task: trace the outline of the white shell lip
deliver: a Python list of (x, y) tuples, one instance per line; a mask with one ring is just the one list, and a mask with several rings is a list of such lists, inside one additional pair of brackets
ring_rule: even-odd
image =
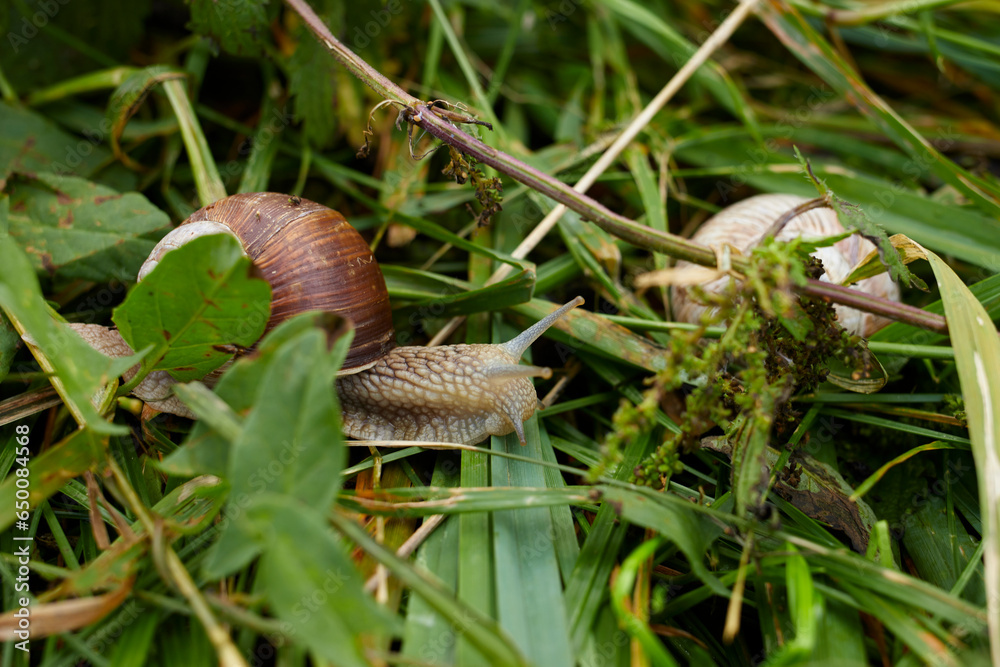
[(196, 238), (214, 234), (228, 234), (237, 238), (236, 234), (224, 223), (212, 220), (202, 220), (182, 224), (165, 235), (154, 248), (138, 272), (137, 281), (142, 281), (156, 266), (165, 254), (172, 250), (176, 249)]

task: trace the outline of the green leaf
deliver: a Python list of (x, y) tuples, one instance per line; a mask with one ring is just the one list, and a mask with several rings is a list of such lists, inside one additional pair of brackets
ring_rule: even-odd
[[(399, 655), (415, 660), (426, 660), (432, 656), (436, 662), (454, 663), (455, 633), (446, 619), (433, 611), (432, 607), (421, 597), (413, 596), (408, 601), (406, 608), (406, 618)], [(454, 591), (458, 585), (460, 543), (459, 538), (460, 518), (443, 521), (418, 548), (413, 567), (428, 571), (438, 578), (450, 590)], [(441, 456), (437, 460), (430, 485), (437, 487), (454, 487), (460, 482), (454, 458)], [(476, 518), (486, 518), (484, 514)]]
[(878, 392), (888, 383), (889, 375), (876, 356), (869, 351), (867, 342), (863, 339), (858, 339), (854, 346), (856, 353), (853, 364), (845, 364), (843, 359), (835, 357), (828, 359), (826, 363), (830, 370), (826, 379), (834, 385), (856, 393), (871, 394)]
[(722, 528), (714, 523), (704, 514), (698, 511), (687, 501), (671, 494), (657, 492), (640, 486), (630, 489), (600, 485), (600, 491), (603, 502), (613, 504), (622, 517), (635, 524), (649, 528), (677, 545), (686, 557), (694, 574), (713, 592), (724, 597), (729, 597), (729, 590), (708, 570), (703, 561), (707, 549), (722, 533)]
[[(824, 600), (826, 608), (822, 617), (818, 619), (819, 625), (816, 646), (811, 656), (812, 664), (827, 664), (860, 665), (866, 663), (865, 638), (860, 616), (857, 610), (842, 601), (827, 597)], [(808, 659), (798, 664), (809, 664)]]
[[(911, 344), (934, 345), (943, 341), (948, 337), (944, 334), (933, 333), (899, 322), (893, 322), (872, 336), (871, 341)], [(1000, 316), (1000, 274), (996, 274), (969, 286), (971, 292), (983, 306), (991, 320), (997, 320)], [(926, 305), (923, 309), (932, 313), (943, 314), (944, 310), (943, 303), (939, 300)]]
[(161, 665), (182, 665), (194, 667), (213, 667), (221, 663), (214, 649), (202, 624), (192, 622), (189, 618), (178, 615), (170, 615), (157, 628), (155, 653)]
[[(156, 515), (164, 520), (164, 533), (172, 539), (175, 534), (196, 535), (209, 527), (221, 508), (228, 487), (217, 478), (202, 476), (179, 485), (151, 508)], [(58, 591), (65, 596), (78, 596), (119, 584), (132, 576), (144, 557), (148, 555), (151, 541), (144, 538), (145, 527), (142, 521), (136, 520), (129, 525), (139, 539), (117, 538), (110, 548), (103, 552), (80, 569), (73, 572), (61, 584)], [(81, 489), (76, 501), (85, 509), (88, 499), (80, 484)], [(109, 517), (106, 522), (113, 524)]]
[(149, 92), (159, 83), (172, 79), (183, 78), (185, 74), (165, 65), (156, 65), (133, 72), (116, 88), (108, 103), (106, 117), (111, 126), (110, 140), (115, 156), (130, 165), (134, 165), (129, 157), (122, 151), (119, 141), (130, 118), (138, 111)]
[[(844, 286), (849, 286), (863, 279), (877, 275), (887, 269), (880, 259), (878, 251), (873, 250), (854, 267), (847, 276), (839, 283)], [(899, 258), (905, 265), (923, 256), (911, 239), (902, 234), (896, 234), (887, 239), (897, 253)], [(926, 289), (925, 283), (920, 289)], [(911, 278), (917, 277), (911, 274)]]
[(122, 305), (115, 309), (113, 319), (127, 343), (135, 349), (153, 348), (145, 363), (153, 370), (167, 370), (178, 381), (197, 379), (225, 363), (234, 354), (223, 346), (230, 345), (251, 346), (259, 339), (269, 318), (271, 290), (267, 282), (252, 275), (252, 262), (246, 257), (238, 240), (226, 234), (215, 234), (195, 239), (165, 254), (157, 266), (129, 294)]
[(769, 394), (762, 392), (760, 400), (764, 407), (759, 415), (748, 411), (738, 414), (727, 427), (725, 437), (732, 453), (732, 480), (737, 515), (742, 515), (749, 511), (754, 513), (763, 505), (766, 498), (766, 479), (761, 473), (766, 461), (767, 446), (771, 430), (770, 416), (775, 410), (775, 399)]
[(346, 450), (342, 444), (340, 411), (334, 388), (335, 377), (351, 343), (351, 336), (342, 336), (328, 352), (325, 332), (311, 328), (280, 347), (261, 379), (255, 407), (245, 421), (242, 436), (234, 444), (230, 461), (230, 478), (235, 496), (267, 490), (284, 493), (323, 510), (329, 507), (340, 488), (340, 473), (346, 460)]
[[(659, 15), (645, 5), (628, 0), (601, 0), (600, 4), (623, 26), (673, 67), (679, 67), (696, 51), (696, 47)], [(692, 79), (705, 86), (718, 103), (740, 119), (752, 134), (759, 135), (759, 129), (753, 109), (725, 69), (712, 61), (708, 61), (692, 74)]]
[(333, 513), (329, 519), (340, 531), (379, 561), (416, 595), (422, 597), (433, 609), (451, 622), (452, 628), (463, 636), (492, 667), (525, 666), (529, 664), (519, 653), (512, 641), (489, 616), (456, 600), (452, 592), (446, 589), (437, 579), (425, 572), (419, 571), (392, 551), (379, 544), (358, 524), (338, 513)]
[[(811, 518), (845, 534), (855, 550), (861, 552), (868, 548), (872, 528), (878, 518), (866, 501), (851, 497), (852, 489), (836, 468), (805, 451), (796, 454), (793, 472), (787, 475), (778, 474), (773, 489), (776, 495), (786, 500)], [(765, 454), (766, 467), (773, 472), (781, 456), (777, 450), (767, 447)]]
[(970, 439), (944, 431), (939, 431), (914, 425), (905, 421), (892, 420), (862, 412), (837, 409), (827, 407), (823, 409), (823, 414), (833, 417), (861, 423), (868, 424), (915, 435), (932, 440), (939, 440), (956, 443), (967, 449), (970, 444)]
[[(922, 193), (915, 187), (911, 161), (902, 157), (910, 167), (897, 178), (879, 177), (859, 171), (845, 169), (841, 163), (854, 157), (846, 152), (827, 166), (813, 159), (813, 170), (841, 197), (862, 207), (872, 219), (889, 231), (903, 233), (926, 247), (993, 270), (1000, 247), (1000, 224), (995, 217), (970, 207), (936, 200)], [(787, 168), (796, 161), (779, 151), (770, 152), (759, 167), (747, 168), (745, 158), (756, 149), (744, 130), (725, 129), (719, 130), (697, 130), (678, 139), (677, 155), (680, 159), (711, 167), (711, 175), (730, 175), (729, 179), (719, 179), (719, 190), (725, 199), (734, 188), (731, 183), (744, 180), (761, 191), (813, 196), (816, 190), (798, 171)], [(789, 131), (770, 126), (766, 135), (771, 141), (784, 140)], [(837, 152), (837, 146), (824, 147)]]
[(788, 600), (792, 619), (795, 625), (796, 634), (793, 643), (797, 649), (811, 652), (814, 648), (817, 638), (817, 627), (823, 616), (822, 598), (815, 588), (809, 566), (805, 558), (800, 555), (792, 544), (786, 544), (786, 549), (793, 554), (786, 560), (786, 584), (788, 591)]
[[(203, 403), (188, 403), (202, 418), (194, 426), (182, 445), (160, 464), (160, 468), (171, 474), (185, 476), (200, 474), (226, 475), (232, 443), (238, 439), (232, 428), (232, 417), (250, 413), (261, 394), (263, 378), (273, 363), (278, 349), (286, 342), (315, 327), (321, 327), (331, 337), (338, 334), (335, 328), (343, 321), (321, 313), (305, 313), (284, 322), (266, 335), (256, 346), (256, 353), (253, 357), (239, 359), (222, 376), (215, 388), (216, 395), (228, 404), (229, 411), (220, 414), (215, 405)], [(199, 400), (185, 385), (176, 385), (177, 393), (185, 402)], [(245, 418), (238, 423), (237, 430), (241, 429), (245, 423)], [(222, 429), (214, 429), (215, 424), (224, 424)], [(269, 398), (265, 393), (263, 400)]]
[(264, 93), (257, 126), (237, 191), (243, 193), (267, 191), (274, 160), (281, 145), (282, 133), (290, 121), (283, 106), (285, 92), (274, 71), (276, 69), (268, 63), (264, 69)]
[[(492, 577), (482, 577), (483, 572), (493, 572), (493, 560), (491, 514), (484, 513), (464, 513), (458, 516), (457, 555), (457, 572), (456, 592), (458, 601), (486, 617), (492, 617), (495, 606), (495, 585)], [(461, 466), (458, 487), (473, 488), (489, 487), (490, 469), (490, 458), (484, 453), (465, 450), (461, 452)], [(460, 635), (454, 649), (454, 656), (457, 663), (477, 667), (489, 665), (488, 661), (476, 648), (471, 639)], [(431, 604), (425, 601), (426, 606), (433, 608)]]
[[(339, 489), (347, 452), (342, 443), (340, 410), (334, 390), (334, 380), (349, 347), (352, 336), (341, 336), (328, 351), (328, 333), (315, 327), (299, 331), (270, 354), (241, 368), (242, 381), (254, 374), (254, 402), (237, 439), (228, 446), (220, 438), (209, 436), (215, 465), (228, 450), (227, 480), (232, 484), (230, 511), (237, 511), (265, 491), (282, 493), (324, 511), (331, 505)], [(245, 564), (257, 551), (256, 540), (237, 524), (225, 527), (206, 564), (206, 570), (213, 579), (224, 576)], [(201, 449), (207, 442), (192, 432), (191, 445)], [(307, 315), (303, 321), (316, 322)]]
[(376, 640), (394, 631), (396, 619), (379, 606), (363, 591), (360, 577), (341, 543), (324, 519), (325, 509), (307, 506), (291, 496), (266, 493), (259, 496), (247, 511), (245, 522), (253, 530), (264, 553), (259, 564), (257, 590), (266, 596), (275, 615), (284, 622), (284, 631), (295, 641), (300, 642), (321, 657), (337, 665), (366, 667), (370, 664), (365, 658), (364, 649), (368, 640)]
[(97, 411), (91, 402), (94, 395), (105, 385), (137, 362), (135, 357), (110, 359), (94, 349), (72, 330), (59, 324), (50, 316), (37, 279), (27, 257), (9, 237), (0, 237), (0, 304), (12, 321), (30, 335), (54, 374), (53, 382), (81, 425), (103, 434), (125, 434), (127, 429), (108, 423)]
[(486, 286), (476, 287), (468, 282), (443, 275), (400, 266), (383, 266), (382, 270), (389, 293), (393, 299), (419, 299), (415, 302), (393, 309), (396, 317), (408, 317), (412, 314), (437, 317), (471, 314), (523, 304), (531, 299), (535, 284), (535, 271), (530, 269), (514, 272), (502, 280)]
[(288, 64), (290, 74), (289, 91), (293, 97), (296, 118), (303, 123), (305, 137), (310, 143), (321, 147), (330, 143), (336, 129), (336, 96), (334, 85), (341, 74), (335, 60), (331, 58), (326, 48), (303, 28), (295, 50)]
[[(649, 152), (634, 144), (623, 152), (635, 182), (642, 208), (645, 214), (645, 222), (651, 228), (666, 232), (670, 232), (665, 198), (661, 197), (657, 175), (651, 166)], [(668, 257), (657, 252), (653, 257), (653, 268), (657, 270), (668, 268)], [(658, 289), (661, 298), (666, 302), (669, 289), (664, 286)], [(622, 262), (618, 251), (618, 266), (608, 267), (616, 271), (612, 276), (616, 276)], [(613, 294), (620, 289), (617, 278), (611, 288)], [(597, 226), (585, 225), (585, 229), (598, 230)], [(561, 229), (565, 229), (563, 222), (568, 216), (564, 216), (560, 221)], [(609, 281), (602, 276), (602, 282)]]
[[(0, 311), (0, 380), (5, 379), (10, 370), (14, 357), (20, 344), (20, 337), (8, 318)], [(0, 200), (0, 216), (6, 207), (6, 200)]]
[[(173, 393), (181, 399), (194, 413), (195, 417), (205, 424), (228, 442), (234, 442), (242, 435), (243, 419), (238, 415), (218, 396), (202, 383), (196, 381), (188, 383), (180, 383), (173, 386)], [(224, 469), (226, 459), (222, 459), (219, 464), (219, 469)]]
[(77, 279), (105, 282), (112, 281), (133, 282), (139, 268), (155, 244), (142, 236), (169, 227), (169, 218), (139, 193), (120, 193), (110, 188), (73, 176), (61, 176), (49, 173), (38, 173), (33, 175), (18, 175), (9, 182), (7, 189), (10, 194), (10, 234), (29, 255), (34, 269), (64, 280)]
[(970, 560), (974, 557), (976, 562), (972, 564), (971, 580), (965, 583), (961, 596), (972, 603), (981, 606), (986, 603), (983, 568), (978, 554), (974, 556), (978, 542), (971, 537), (962, 522), (949, 512), (945, 498), (934, 491), (921, 496), (922, 503), (911, 513), (906, 514), (902, 519), (902, 539), (911, 560), (912, 566), (921, 578), (946, 590), (954, 590), (955, 585), (964, 570), (970, 566)]
[[(28, 500), (32, 509), (54, 494), (69, 480), (81, 474), (95, 465), (101, 455), (102, 447), (95, 437), (94, 433), (81, 429), (74, 432), (69, 436), (32, 459), (28, 467), (29, 495)], [(12, 475), (0, 483), (0, 502), (4, 503), (0, 508), (0, 532), (7, 530), (15, 521), (16, 482), (18, 478)]]
[[(572, 572), (566, 577), (565, 594), (571, 630), (571, 639), (578, 652), (583, 646), (586, 638), (598, 615), (604, 600), (607, 582), (618, 561), (619, 550), (628, 530), (628, 525), (620, 521), (615, 506), (610, 503), (602, 503), (581, 548)], [(612, 474), (616, 480), (625, 481), (631, 478), (633, 471), (647, 453), (652, 442), (651, 433), (647, 433), (631, 440), (627, 444), (620, 463)]]
[(919, 622), (920, 616), (913, 609), (899, 605), (882, 595), (861, 588), (852, 582), (844, 581), (841, 585), (848, 594), (855, 599), (859, 607), (882, 623), (886, 628), (918, 656), (919, 661), (913, 664), (960, 664), (947, 646), (930, 632)]
[[(493, 539), (497, 614), (498, 620), (527, 658), (535, 664), (568, 667), (574, 664), (568, 629), (568, 620), (554, 544), (555, 531), (551, 512), (545, 506), (493, 513)], [(494, 458), (492, 462), (492, 485), (496, 487), (546, 487), (544, 469), (531, 463), (503, 458)], [(491, 445), (494, 450), (522, 454), (537, 460), (541, 458), (537, 417), (524, 423), (527, 445), (523, 449), (515, 435), (491, 438)], [(532, 591), (532, 596), (525, 596), (523, 591)]]
[(15, 172), (32, 173), (48, 171), (63, 174), (89, 175), (99, 166), (111, 158), (111, 153), (96, 142), (69, 134), (44, 117), (30, 110), (0, 102), (0, 180)]
[[(205, 391), (209, 391), (197, 382), (174, 385), (174, 394), (190, 407), (197, 402), (197, 407), (192, 407), (192, 412), (199, 418), (181, 446), (164, 458), (156, 467), (169, 474), (180, 476), (190, 476), (201, 474), (224, 475), (228, 464), (231, 444), (241, 432), (243, 422), (231, 408), (221, 412), (216, 405), (206, 406), (205, 402), (199, 400), (200, 390), (195, 390), (193, 386), (200, 386)], [(235, 381), (231, 378), (238, 375), (237, 369), (246, 368), (238, 363), (225, 374), (216, 389), (228, 382), (231, 386)], [(249, 389), (258, 385), (243, 385)]]
[(251, 56), (263, 55), (265, 47), (270, 41), (267, 0), (228, 0), (222, 3), (215, 0), (191, 0), (192, 29), (197, 32), (215, 39), (225, 51), (236, 55)]
[[(564, 345), (564, 354), (574, 353), (578, 351), (595, 352), (602, 356), (622, 361), (654, 372), (663, 370), (667, 363), (664, 351), (644, 337), (633, 333), (627, 329), (587, 310), (575, 309), (549, 330), (546, 334)], [(532, 322), (540, 320), (553, 310), (553, 304), (543, 299), (535, 298), (512, 309)], [(569, 335), (565, 334), (563, 327), (570, 331)]]
[[(559, 231), (568, 252), (583, 269), (603, 286), (615, 303), (626, 303), (636, 301), (625, 293), (617, 279), (622, 267), (621, 251), (612, 236), (603, 230), (584, 221), (579, 214), (573, 211), (568, 211), (560, 217), (558, 224)], [(538, 196), (533, 198), (542, 210), (550, 211), (553, 206), (545, 202)]]
[(225, 197), (226, 191), (206, 137), (186, 88), (179, 79), (167, 79), (163, 84), (163, 89), (170, 103), (177, 121), (185, 147), (201, 205), (206, 206)]
[(635, 589), (635, 584), (641, 570), (647, 561), (652, 559), (656, 551), (665, 540), (660, 536), (643, 542), (624, 559), (618, 574), (611, 586), (611, 604), (620, 625), (642, 649), (652, 665), (659, 667), (677, 667), (677, 663), (665, 648), (660, 640), (650, 627), (644, 613), (637, 613), (630, 601)]
[(922, 452), (939, 450), (944, 449), (957, 449), (956, 445), (938, 441), (933, 441), (910, 449), (887, 462), (858, 485), (850, 497), (851, 502), (859, 499), (869, 491), (877, 482), (881, 480), (890, 469), (903, 462)]
[[(113, 667), (142, 667), (150, 663), (149, 654), (152, 647), (152, 641), (158, 625), (162, 619), (158, 609), (152, 608), (146, 613), (132, 612), (136, 614), (132, 622), (127, 625), (119, 621), (125, 627), (120, 636), (114, 643), (109, 657)], [(137, 601), (133, 600), (122, 607), (130, 604), (135, 607)], [(109, 626), (109, 634), (113, 626)]]

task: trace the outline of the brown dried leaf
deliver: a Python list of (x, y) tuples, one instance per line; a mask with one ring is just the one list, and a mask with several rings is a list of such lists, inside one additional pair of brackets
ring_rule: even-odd
[[(31, 639), (35, 639), (55, 634), (72, 631), (97, 622), (119, 607), (132, 591), (132, 578), (120, 587), (106, 594), (90, 597), (32, 605), (28, 607)], [(0, 615), (0, 641), (15, 641), (20, 638), (15, 632), (21, 630), (20, 625), (21, 618), (16, 616), (17, 610)]]
[[(878, 518), (864, 500), (850, 500), (853, 490), (835, 469), (805, 453), (799, 452), (792, 457), (787, 468), (778, 475), (773, 491), (810, 517), (844, 533), (849, 539), (854, 550), (860, 553), (866, 552), (871, 530)], [(702, 446), (731, 457), (731, 449), (725, 439), (720, 437), (702, 438)], [(769, 473), (779, 456), (778, 450), (768, 447), (764, 453)]]

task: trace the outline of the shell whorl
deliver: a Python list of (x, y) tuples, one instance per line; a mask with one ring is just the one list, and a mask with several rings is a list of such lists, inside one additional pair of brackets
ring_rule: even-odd
[(373, 254), (361, 235), (336, 211), (309, 200), (278, 193), (245, 193), (226, 197), (197, 211), (162, 240), (140, 271), (140, 278), (145, 276), (162, 254), (197, 235), (229, 232), (238, 238), (257, 269), (272, 287), (271, 315), (266, 330), (302, 312), (316, 310), (334, 312), (350, 320), (355, 328), (355, 338), (341, 373), (354, 373), (371, 366), (394, 346), (394, 333), (388, 294), (382, 274)]
[[(759, 243), (775, 221), (790, 210), (808, 201), (805, 197), (782, 194), (765, 194), (751, 197), (726, 208), (707, 220), (691, 239), (708, 247), (719, 248), (728, 244), (746, 253)], [(876, 248), (873, 244), (856, 233), (830, 246), (818, 249), (812, 254), (823, 262), (825, 273), (819, 280), (838, 284), (855, 265)], [(795, 238), (816, 239), (842, 234), (845, 230), (838, 219), (836, 212), (829, 208), (817, 208), (796, 216), (781, 231), (775, 239), (786, 242)], [(835, 308), (840, 324), (851, 333), (867, 337), (888, 323), (884, 318), (836, 304)], [(670, 292), (675, 320), (692, 323), (698, 323), (706, 307), (692, 298), (685, 286), (674, 286)], [(855, 287), (866, 292), (899, 301), (899, 289), (886, 272), (858, 282)], [(730, 278), (724, 277), (706, 283), (700, 286), (708, 292), (720, 293)], [(693, 266), (684, 261), (676, 263), (678, 269)]]

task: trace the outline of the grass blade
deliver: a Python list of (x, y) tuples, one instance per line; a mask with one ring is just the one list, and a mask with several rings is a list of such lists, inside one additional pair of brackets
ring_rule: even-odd
[(456, 630), (471, 641), (480, 653), (486, 657), (491, 665), (502, 666), (528, 666), (526, 662), (500, 627), (490, 618), (457, 601), (440, 582), (425, 573), (420, 572), (372, 539), (368, 533), (350, 519), (335, 513), (329, 517), (335, 527), (380, 561), (415, 594), (424, 598), (431, 607), (451, 621)]
[[(1000, 591), (1000, 372), (1000, 339), (992, 322), (982, 305), (948, 265), (935, 254), (927, 251), (927, 255), (940, 289), (954, 349), (958, 374), (966, 407), (967, 420), (979, 487), (980, 504), (983, 514), (984, 559), (987, 591)], [(1000, 663), (1000, 597), (988, 594), (988, 634), (993, 663)]]
[(872, 91), (840, 55), (797, 11), (786, 5), (763, 3), (759, 14), (767, 26), (791, 52), (845, 98), (852, 103), (883, 133), (903, 149), (912, 158), (915, 167), (929, 170), (944, 181), (952, 185), (970, 199), (986, 214), (996, 216), (1000, 211), (997, 191), (969, 173), (944, 156), (881, 98)]
[[(570, 645), (565, 605), (554, 544), (555, 533), (549, 508), (538, 507), (497, 512), (493, 514), (494, 554), (498, 619), (524, 653), (537, 664), (570, 667), (574, 662)], [(499, 457), (492, 460), (492, 485), (501, 487), (546, 486), (544, 470), (534, 465)], [(525, 423), (528, 454), (541, 459), (536, 418)], [(493, 447), (508, 451), (520, 449), (517, 437), (512, 435), (493, 439)]]

